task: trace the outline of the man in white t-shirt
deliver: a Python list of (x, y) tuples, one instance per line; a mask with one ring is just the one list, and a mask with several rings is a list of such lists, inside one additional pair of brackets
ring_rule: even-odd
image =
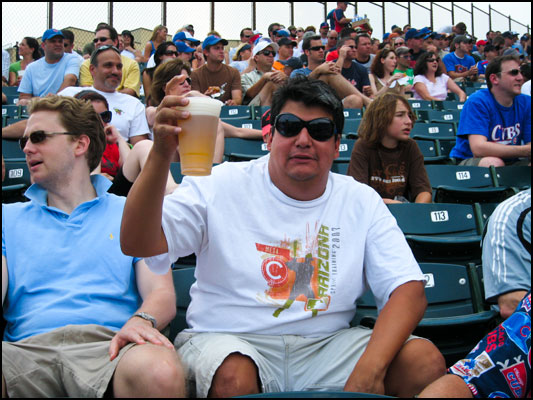
[[(339, 154), (340, 136), (344, 122), (342, 102), (327, 84), (304, 77), (296, 77), (276, 91), (272, 105), (272, 129), (267, 141), (270, 155), (247, 163), (225, 163), (214, 168), (211, 177), (186, 177), (175, 192), (164, 199), (165, 175), (178, 140), (176, 122), (189, 116), (172, 108), (187, 103), (185, 97), (165, 96), (156, 117), (154, 145), (142, 172), (128, 196), (121, 227), (121, 246), (125, 254), (150, 257), (146, 262), (154, 272), (164, 273), (179, 255), (197, 254), (196, 282), (191, 289), (191, 303), (187, 312), (188, 329), (178, 335), (175, 344), (187, 370), (190, 396), (226, 397), (252, 393), (309, 390), (341, 390), (411, 397), (446, 372), (443, 357), (431, 342), (410, 335), (424, 314), (426, 303), (422, 274), (395, 220), (374, 190), (348, 177), (329, 172), (333, 161)], [(369, 288), (373, 291), (380, 312), (374, 331), (361, 327), (350, 328), (356, 301)]]
[[(93, 89), (105, 97), (109, 104), (109, 108), (113, 115), (113, 124), (119, 131), (123, 137), (133, 145), (142, 140), (150, 138), (150, 132), (146, 118), (145, 108), (143, 104), (136, 98), (127, 94), (116, 91), (122, 79), (122, 59), (118, 49), (112, 46), (104, 46), (95, 50), (91, 56), (89, 69), (93, 79)], [(68, 87), (59, 93), (59, 95), (66, 96), (73, 96), (79, 92), (88, 88), (85, 87)]]

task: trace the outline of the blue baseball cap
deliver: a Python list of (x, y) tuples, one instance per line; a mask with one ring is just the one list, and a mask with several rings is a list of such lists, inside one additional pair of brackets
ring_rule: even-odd
[(195, 51), (195, 49), (190, 47), (185, 43), (183, 42), (178, 41), (174, 43), (176, 46), (178, 52), (181, 53), (191, 53)]
[(420, 31), (415, 28), (412, 28), (408, 30), (405, 35), (405, 39), (406, 41), (413, 38), (422, 38), (426, 34)]
[(211, 35), (205, 39), (202, 45), (202, 49), (204, 50), (208, 47), (215, 45), (221, 42), (224, 46), (228, 45), (228, 41), (224, 39), (222, 39), (213, 35)]
[(192, 43), (193, 45), (197, 45), (200, 44), (200, 40), (196, 39), (188, 32), (186, 32), (182, 31), (175, 34), (172, 41), (175, 42), (179, 40), (180, 41), (188, 41)]
[(42, 37), (42, 41), (44, 42), (44, 41), (52, 38), (58, 36), (64, 37), (63, 33), (59, 30), (55, 29), (49, 29), (45, 31)]

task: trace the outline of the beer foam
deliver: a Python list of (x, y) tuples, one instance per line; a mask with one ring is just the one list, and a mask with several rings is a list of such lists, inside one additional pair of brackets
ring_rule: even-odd
[(187, 106), (179, 106), (175, 107), (176, 109), (189, 111), (193, 115), (206, 115), (213, 116), (218, 118), (220, 114), (221, 108), (223, 104), (221, 101), (217, 100), (207, 97), (188, 97), (189, 103)]

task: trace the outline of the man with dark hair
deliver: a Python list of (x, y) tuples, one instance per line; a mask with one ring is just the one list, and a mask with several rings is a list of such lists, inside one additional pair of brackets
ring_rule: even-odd
[(241, 81), (241, 77), (238, 70), (223, 63), (225, 58), (224, 47), (228, 44), (227, 40), (212, 35), (206, 38), (202, 44), (203, 53), (207, 61), (203, 66), (193, 71), (191, 75), (192, 83), (192, 89), (199, 91), (207, 96), (218, 95), (217, 99), (228, 105), (242, 105), (243, 95)]
[(371, 100), (362, 95), (360, 91), (340, 73), (345, 59), (341, 59), (340, 64), (332, 62), (324, 62), (324, 53), (325, 47), (322, 43), (319, 34), (308, 38), (304, 39), (303, 49), (308, 59), (308, 66), (300, 69), (294, 70), (291, 74), (291, 78), (301, 75), (309, 76), (314, 79), (320, 79), (332, 87), (343, 100), (343, 104), (345, 108), (361, 108)]
[(453, 79), (463, 78), (475, 81), (478, 77), (478, 70), (474, 58), (469, 54), (469, 47), (472, 41), (471, 37), (467, 35), (459, 35), (454, 39), (455, 51), (445, 55), (442, 60), (446, 68), (446, 73)]
[(24, 136), (20, 139), (33, 184), (26, 192), (29, 202), (2, 205), (2, 293), (3, 315), (7, 323), (2, 344), (2, 397), (102, 397), (107, 394), (116, 397), (179, 397), (184, 395), (184, 379), (182, 367), (172, 345), (160, 331), (171, 321), (175, 314), (175, 295), (171, 273), (156, 275), (147, 268), (144, 260), (124, 255), (119, 246), (121, 217), (125, 199), (107, 193), (111, 181), (99, 175), (89, 175), (100, 164), (106, 141), (102, 119), (89, 102), (61, 96), (51, 96), (31, 102), (29, 110), (30, 114)]
[[(89, 61), (90, 62), (89, 69), (92, 78), (93, 84), (92, 88), (107, 99), (113, 116), (113, 124), (119, 131), (122, 136), (133, 145), (142, 140), (150, 138), (150, 131), (147, 122), (145, 108), (139, 99), (116, 90), (122, 80), (124, 71), (123, 61), (129, 57), (120, 56), (120, 53), (116, 47), (107, 45), (109, 46), (99, 46), (93, 53)], [(73, 86), (61, 91), (59, 95), (68, 96), (73, 96), (86, 88)]]
[[(121, 55), (122, 63), (122, 77), (116, 91), (136, 97), (139, 97), (140, 93), (140, 72), (138, 63), (134, 60), (125, 55)], [(118, 33), (114, 28), (106, 24), (99, 24), (95, 33), (95, 37), (93, 41), (95, 45), (95, 50), (103, 46), (115, 46), (118, 50)], [(89, 68), (90, 60), (86, 59), (82, 64), (80, 70), (80, 86), (93, 86), (93, 79)]]
[(372, 48), (372, 41), (370, 35), (363, 33), (359, 34), (355, 37), (355, 43), (356, 55), (354, 61), (365, 67), (368, 73), (371, 73), (370, 68), (372, 64), (375, 54), (371, 54)]
[(521, 86), (523, 82), (523, 77), (520, 70), (520, 61), (516, 55), (496, 57), (486, 68), (486, 80), (488, 88), (479, 90), (469, 97), (462, 110), (457, 135), (457, 143), (449, 155), (461, 161), (461, 165), (474, 165), (488, 167), (492, 165), (496, 167), (516, 163), (518, 158), (524, 158), (519, 162), (526, 165), (530, 163), (531, 153), (531, 97), (521, 94)]
[[(129, 194), (123, 218), (121, 242), (124, 253), (151, 256), (147, 261), (153, 271), (164, 272), (179, 255), (195, 252), (198, 258), (187, 318), (189, 329), (178, 334), (175, 343), (186, 367), (191, 396), (227, 397), (252, 393), (307, 390), (339, 390), (411, 396), (445, 373), (444, 359), (431, 342), (410, 336), (424, 312), (426, 304), (422, 274), (396, 222), (376, 192), (351, 178), (329, 172), (333, 162), (338, 155), (344, 119), (342, 103), (334, 91), (323, 82), (298, 76), (276, 91), (271, 110), (272, 129), (266, 143), (271, 154), (254, 161), (242, 163), (227, 163), (214, 167), (211, 177), (186, 177), (179, 188), (164, 199), (164, 180), (178, 139), (176, 123), (185, 116), (173, 107), (187, 104), (187, 98), (166, 96), (159, 108), (154, 127), (155, 141), (143, 171)], [(381, 310), (374, 330), (349, 325), (354, 315), (357, 300), (369, 286)], [(349, 240), (357, 233), (359, 240)]]

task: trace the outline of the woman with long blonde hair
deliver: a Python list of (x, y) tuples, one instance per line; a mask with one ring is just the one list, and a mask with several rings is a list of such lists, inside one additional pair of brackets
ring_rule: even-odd
[(150, 41), (146, 43), (143, 56), (141, 62), (148, 62), (149, 58), (154, 54), (157, 49), (162, 43), (166, 41), (168, 33), (168, 29), (164, 25), (159, 25), (154, 28)]

